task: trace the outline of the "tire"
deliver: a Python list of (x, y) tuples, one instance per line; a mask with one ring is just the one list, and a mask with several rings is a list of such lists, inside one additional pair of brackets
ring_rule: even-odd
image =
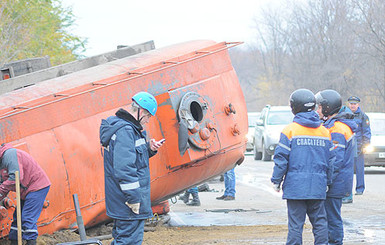
[(265, 146), (264, 142), (262, 142), (262, 154), (261, 152), (262, 156), (262, 160), (265, 161), (271, 161), (272, 157), (273, 156), (269, 154), (266, 149)]
[(261, 160), (262, 158), (262, 152), (258, 152), (255, 143), (253, 146), (253, 152), (254, 160)]

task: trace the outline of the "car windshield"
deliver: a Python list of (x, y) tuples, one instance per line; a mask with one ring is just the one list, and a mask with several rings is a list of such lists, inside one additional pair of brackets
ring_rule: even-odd
[(385, 119), (383, 119), (375, 118), (370, 120), (370, 127), (372, 135), (385, 135)]
[(294, 115), (293, 115), (291, 111), (270, 111), (270, 113), (268, 115), (267, 124), (270, 125), (285, 125), (290, 124), (293, 120)]

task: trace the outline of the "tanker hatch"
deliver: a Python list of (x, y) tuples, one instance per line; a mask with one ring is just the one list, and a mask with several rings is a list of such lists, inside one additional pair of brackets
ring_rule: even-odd
[(213, 113), (208, 102), (201, 96), (195, 92), (188, 92), (182, 97), (178, 111), (179, 120), (179, 124), (178, 141), (180, 154), (183, 155), (189, 146), (188, 143), (199, 150), (204, 150), (209, 148), (213, 143), (215, 139), (215, 134), (212, 132), (215, 131), (215, 125)]

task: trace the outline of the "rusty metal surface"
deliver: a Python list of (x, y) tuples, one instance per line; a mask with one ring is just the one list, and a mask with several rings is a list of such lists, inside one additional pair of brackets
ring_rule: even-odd
[[(219, 43), (208, 41), (192, 41), (140, 54), (50, 80), (0, 96), (0, 143), (9, 142), (15, 146), (30, 153), (48, 174), (52, 183), (45, 207), (39, 219), (39, 234), (51, 233), (57, 230), (76, 226), (76, 216), (71, 197), (77, 192), (85, 226), (91, 226), (106, 220), (104, 200), (104, 178), (103, 163), (99, 141), (99, 128), (101, 119), (114, 114), (116, 110), (129, 105), (131, 96), (143, 90), (154, 94), (159, 104), (158, 112), (146, 127), (150, 138), (160, 139), (165, 137), (166, 141), (157, 155), (150, 159), (151, 183), (151, 199), (154, 205), (166, 200), (185, 189), (203, 182), (232, 168), (242, 161), (246, 145), (247, 117), (245, 101), (237, 78), (226, 49), (237, 44)], [(187, 124), (187, 150), (180, 153), (178, 145), (180, 120)], [(7, 218), (0, 219), (1, 236), (7, 236), (14, 207), (7, 208), (8, 213)], [(12, 192), (9, 196), (13, 201), (15, 197)]]

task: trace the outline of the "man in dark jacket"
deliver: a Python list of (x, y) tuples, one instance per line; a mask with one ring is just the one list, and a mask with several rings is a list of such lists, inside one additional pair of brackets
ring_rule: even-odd
[(354, 113), (354, 119), (358, 126), (356, 134), (357, 148), (357, 156), (355, 160), (356, 178), (356, 195), (362, 195), (365, 189), (364, 172), (364, 154), (363, 149), (370, 143), (371, 135), (370, 124), (368, 116), (362, 111), (359, 105), (360, 101), (360, 98), (356, 96), (350, 96), (348, 100), (350, 110)]
[[(27, 245), (35, 245), (38, 235), (37, 222), (43, 208), (44, 202), (51, 184), (48, 177), (44, 171), (29, 154), (21, 150), (13, 148), (10, 144), (2, 144), (0, 147), (0, 164), (1, 174), (0, 197), (0, 202), (4, 199), (10, 191), (15, 191), (15, 172), (18, 171), (20, 178), (20, 187), (21, 207), (22, 239), (27, 241)], [(9, 238), (11, 241), (11, 245), (17, 245), (17, 219), (16, 208), (13, 215), (13, 220), (9, 234)]]
[(307, 215), (313, 227), (314, 240), (314, 244), (327, 244), (328, 240), (327, 219), (324, 204), (326, 197), (327, 186), (331, 184), (331, 180), (333, 168), (334, 156), (333, 146), (330, 133), (326, 128), (322, 126), (318, 116), (314, 111), (316, 102), (314, 95), (310, 90), (304, 89), (300, 89), (293, 92), (290, 98), (290, 105), (295, 116), (293, 122), (284, 128), (281, 134), (279, 143), (275, 150), (274, 159), (275, 164), (271, 180), (273, 184), (274, 189), (279, 192), (282, 180), (283, 198), (287, 200), (288, 216), (288, 229), (287, 244), (302, 244), (302, 235), (304, 223)]
[(148, 122), (150, 117), (155, 115), (157, 108), (157, 103), (155, 97), (146, 92), (139, 92), (132, 97), (132, 102), (129, 112), (123, 109), (119, 109), (116, 114), (102, 121), (100, 128), (100, 140), (104, 150), (105, 190), (105, 198), (107, 215), (115, 220), (112, 233), (114, 240), (111, 244), (141, 244), (143, 240), (144, 224), (146, 219), (152, 217), (152, 213), (150, 195), (150, 181), (149, 158), (156, 154), (157, 150), (162, 144), (163, 141), (156, 141), (152, 139), (147, 143), (146, 134), (142, 127)]
[(342, 198), (350, 196), (352, 191), (354, 171), (354, 158), (356, 149), (356, 145), (354, 136), (357, 126), (353, 119), (353, 114), (345, 111), (341, 111), (342, 101), (340, 94), (333, 90), (324, 90), (316, 94), (317, 111), (321, 119), (325, 119), (324, 126), (330, 131), (336, 154), (336, 159), (334, 163), (334, 169), (332, 183), (329, 187), (325, 203), (325, 207), (327, 215), (328, 223), (329, 244), (339, 245), (343, 243), (344, 232), (341, 214)]

